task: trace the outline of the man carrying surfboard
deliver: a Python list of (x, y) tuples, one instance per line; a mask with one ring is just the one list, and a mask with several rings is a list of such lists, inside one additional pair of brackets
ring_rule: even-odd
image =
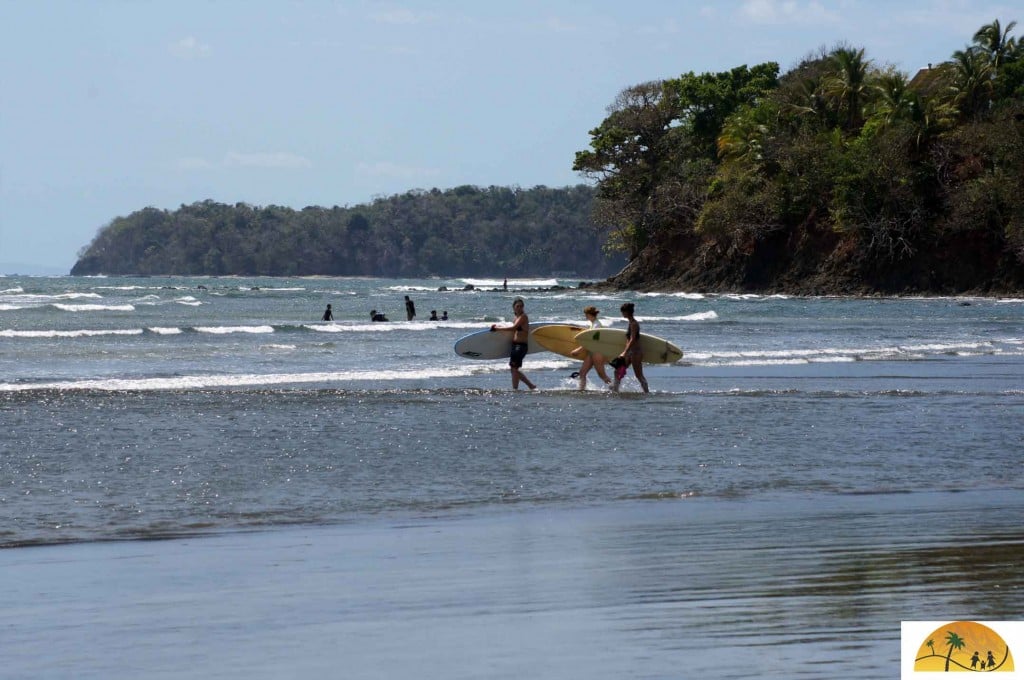
[[(644, 393), (649, 393), (648, 384), (644, 376), (642, 367), (643, 359), (643, 352), (640, 340), (640, 326), (634, 315), (634, 303), (628, 302), (622, 305), (620, 309), (623, 317), (627, 319), (628, 323), (626, 334), (626, 347), (618, 357), (625, 362), (624, 367), (632, 366), (634, 374), (641, 385)], [(624, 375), (624, 371), (616, 370), (612, 390), (618, 391), (621, 379)]]
[(536, 389), (536, 385), (529, 380), (520, 370), (522, 366), (523, 360), (528, 351), (529, 331), (529, 318), (525, 311), (525, 304), (522, 298), (517, 297), (513, 302), (514, 321), (511, 325), (502, 327), (492, 324), (490, 330), (494, 332), (501, 331), (512, 331), (512, 345), (509, 364), (510, 366), (513, 390), (518, 390), (520, 381), (524, 383), (532, 390)]

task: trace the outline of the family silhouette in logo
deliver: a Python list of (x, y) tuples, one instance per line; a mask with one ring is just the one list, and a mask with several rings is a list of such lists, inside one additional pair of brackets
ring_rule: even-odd
[(978, 651), (975, 651), (971, 659), (971, 670), (977, 669), (984, 670), (987, 668), (993, 669), (997, 666), (992, 652), (990, 649), (987, 654), (987, 659), (981, 659)]

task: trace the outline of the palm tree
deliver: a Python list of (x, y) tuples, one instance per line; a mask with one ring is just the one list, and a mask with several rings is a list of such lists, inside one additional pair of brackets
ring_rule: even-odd
[(962, 638), (954, 632), (948, 631), (946, 639), (946, 643), (949, 647), (949, 651), (946, 656), (945, 671), (949, 671), (950, 660), (954, 649), (959, 650), (963, 648), (966, 644), (963, 638)]
[(745, 107), (736, 111), (727, 119), (717, 140), (718, 156), (724, 160), (742, 161), (751, 165), (758, 165), (763, 159), (764, 141), (770, 133), (770, 125), (774, 110), (767, 104), (762, 104), (756, 107)]
[(841, 47), (833, 51), (830, 57), (833, 71), (824, 82), (824, 93), (833, 100), (840, 111), (845, 110), (847, 115), (846, 130), (858, 129), (863, 124), (863, 108), (869, 99), (871, 93), (869, 79), (871, 61), (864, 58), (865, 49), (855, 50), (851, 48)]
[(1018, 46), (1016, 39), (1008, 36), (1016, 25), (1017, 21), (1011, 21), (1003, 30), (998, 19), (989, 24), (984, 25), (974, 34), (973, 39), (976, 46), (988, 55), (989, 61), (994, 71), (998, 71), (1008, 57), (1012, 56)]
[(952, 102), (965, 116), (976, 116), (986, 109), (990, 101), (993, 88), (992, 78), (993, 68), (986, 53), (976, 47), (953, 52), (953, 83), (951, 88)]
[(920, 108), (920, 97), (914, 92), (908, 88), (908, 80), (903, 73), (896, 71), (890, 71), (880, 75), (873, 87), (877, 94), (874, 110), (887, 126), (897, 121), (912, 121), (916, 114), (916, 110)]

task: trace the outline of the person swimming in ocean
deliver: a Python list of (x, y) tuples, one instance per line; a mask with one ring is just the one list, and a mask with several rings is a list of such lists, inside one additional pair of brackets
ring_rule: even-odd
[(388, 320), (383, 313), (380, 313), (374, 309), (370, 311), (371, 321), (376, 322), (387, 322)]

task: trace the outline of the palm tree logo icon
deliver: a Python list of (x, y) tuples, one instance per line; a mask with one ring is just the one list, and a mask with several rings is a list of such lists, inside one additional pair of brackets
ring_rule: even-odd
[[(1000, 635), (987, 626), (973, 621), (956, 621), (942, 626), (931, 633), (920, 647), (914, 663), (914, 671), (969, 672), (1014, 672), (1013, 658), (1008, 646)], [(936, 651), (936, 639), (941, 640), (940, 648)]]

